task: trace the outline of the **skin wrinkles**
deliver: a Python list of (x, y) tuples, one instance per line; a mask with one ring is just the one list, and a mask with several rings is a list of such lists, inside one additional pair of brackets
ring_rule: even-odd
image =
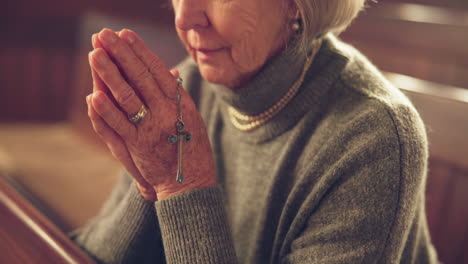
[[(184, 45), (197, 64), (204, 79), (234, 89), (240, 86), (248, 80), (262, 68), (266, 61), (280, 51), (284, 46), (291, 33), (289, 30), (284, 30), (284, 25), (290, 16), (282, 10), (280, 3), (271, 3), (277, 0), (173, 0), (173, 7), (176, 17), (176, 29)], [(224, 48), (215, 52), (209, 52), (208, 56), (195, 48), (211, 49)]]
[(255, 63), (261, 60), (261, 53), (255, 52), (255, 48), (251, 48), (253, 45), (252, 40), (256, 31), (256, 22), (259, 21), (255, 13), (250, 10), (244, 10), (244, 12), (239, 14), (240, 23), (244, 24), (239, 43), (235, 44), (232, 53), (232, 59), (239, 65), (240, 71), (246, 72), (250, 72), (255, 70)]

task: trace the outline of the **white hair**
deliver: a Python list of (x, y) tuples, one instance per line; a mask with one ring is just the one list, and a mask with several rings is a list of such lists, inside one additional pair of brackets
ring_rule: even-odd
[(294, 0), (300, 16), (302, 24), (302, 33), (301, 31), (299, 50), (305, 52), (313, 39), (331, 32), (337, 34), (339, 34), (349, 26), (353, 20), (363, 8), (366, 0)]

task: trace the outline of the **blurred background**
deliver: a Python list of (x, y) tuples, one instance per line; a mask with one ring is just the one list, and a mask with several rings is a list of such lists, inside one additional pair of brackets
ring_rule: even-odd
[[(103, 0), (59, 1), (5, 0), (0, 12), (0, 177), (16, 189), (63, 231), (68, 232), (80, 226), (96, 213), (116, 181), (119, 167), (92, 132), (86, 113), (85, 97), (93, 89), (86, 56), (91, 49), (90, 39), (92, 34), (106, 27), (116, 30), (127, 28), (135, 30), (164, 61), (171, 68), (186, 55), (173, 29), (173, 17), (167, 1), (132, 0)], [(468, 19), (468, 0), (385, 0), (378, 3), (369, 2), (368, 7), (341, 37), (359, 49), (379, 67), (393, 83), (403, 90), (415, 104), (427, 126), (430, 143), (430, 159), (426, 203), (431, 235), (443, 263), (468, 263)]]

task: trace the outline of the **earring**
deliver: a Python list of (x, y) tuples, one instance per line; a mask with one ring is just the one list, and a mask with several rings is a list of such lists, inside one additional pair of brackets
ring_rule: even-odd
[(293, 32), (298, 33), (299, 33), (300, 29), (301, 29), (301, 25), (300, 24), (299, 19), (296, 20), (292, 23), (291, 27), (293, 31)]
[(300, 13), (298, 9), (296, 12), (296, 14), (294, 20), (292, 22), (291, 27), (292, 31), (296, 34), (300, 34), (302, 30), (302, 21), (300, 17)]

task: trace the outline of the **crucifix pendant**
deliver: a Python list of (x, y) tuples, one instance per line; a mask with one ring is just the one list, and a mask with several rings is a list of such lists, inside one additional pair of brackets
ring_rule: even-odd
[(184, 179), (183, 170), (182, 157), (183, 159), (183, 142), (189, 142), (191, 139), (191, 134), (183, 129), (185, 126), (182, 120), (181, 107), (180, 108), (181, 96), (180, 90), (182, 87), (182, 81), (181, 77), (176, 79), (178, 85), (177, 104), (177, 114), (176, 131), (176, 135), (171, 135), (168, 139), (171, 144), (178, 143), (178, 166), (176, 180), (177, 182), (182, 183)]
[(183, 146), (183, 142), (189, 142), (191, 139), (191, 135), (189, 132), (183, 131), (184, 127), (184, 123), (180, 120), (178, 120), (176, 124), (177, 134), (175, 135), (171, 135), (169, 138), (169, 142), (172, 144), (178, 143), (178, 167), (176, 179), (177, 182), (182, 183), (184, 179), (182, 163), (182, 159), (183, 155), (182, 156)]

